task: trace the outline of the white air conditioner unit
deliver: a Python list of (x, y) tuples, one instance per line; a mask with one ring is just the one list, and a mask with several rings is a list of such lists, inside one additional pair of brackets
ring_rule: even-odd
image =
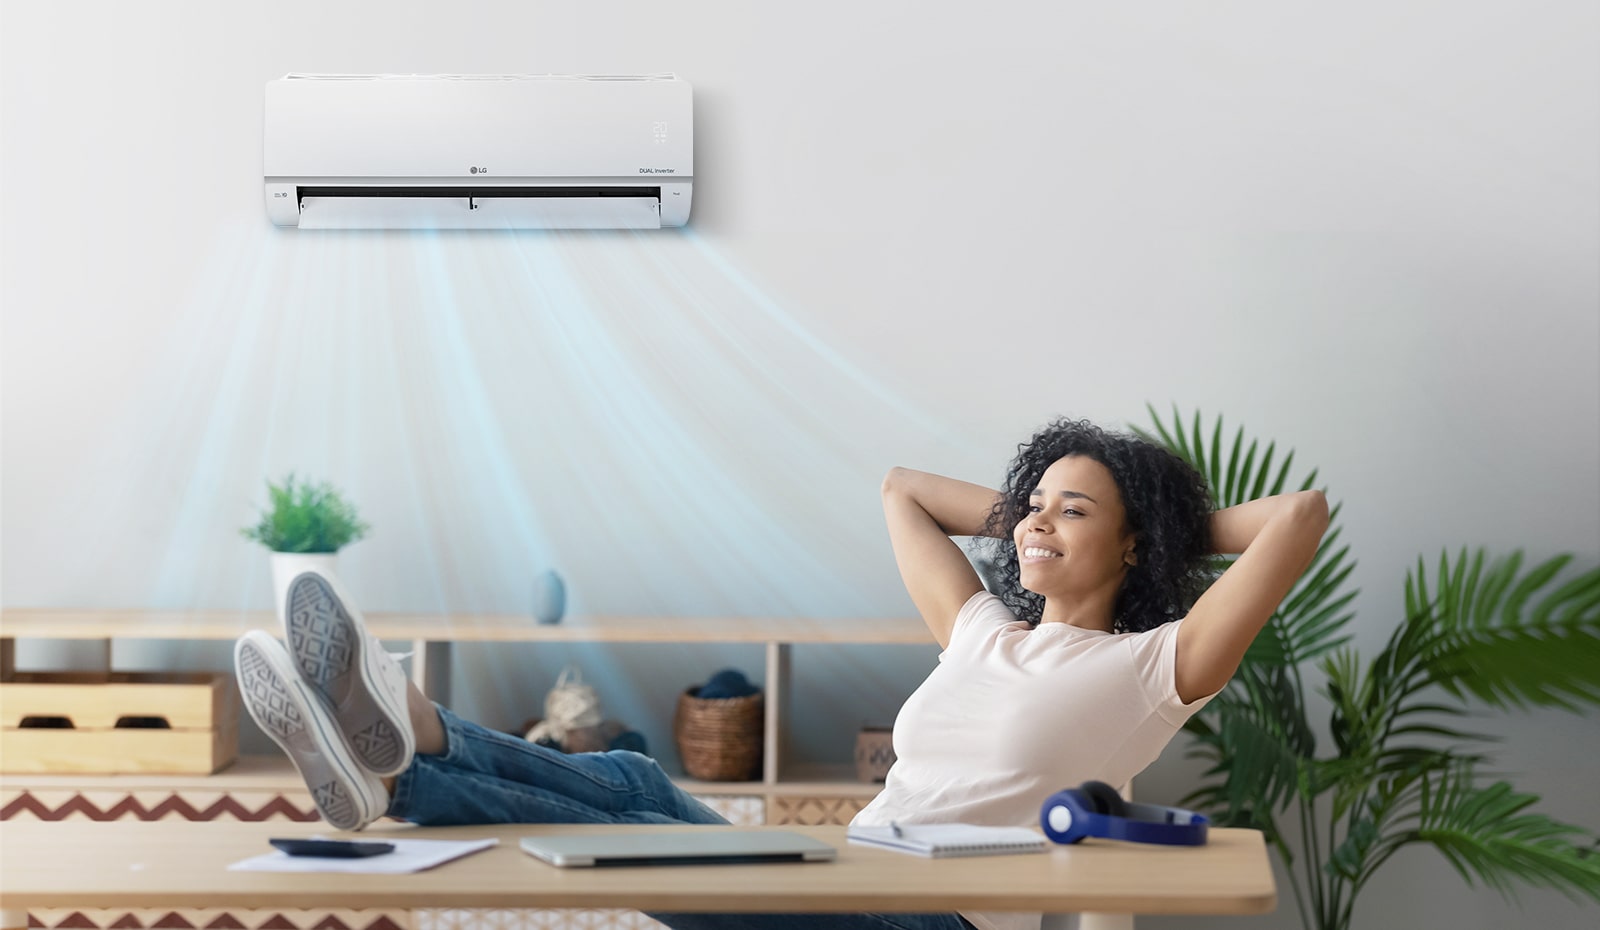
[(693, 178), (693, 111), (690, 85), (673, 75), (337, 75), (291, 74), (266, 84), (263, 161), (267, 213), (275, 225), (311, 229), (649, 229), (684, 225), (689, 217)]

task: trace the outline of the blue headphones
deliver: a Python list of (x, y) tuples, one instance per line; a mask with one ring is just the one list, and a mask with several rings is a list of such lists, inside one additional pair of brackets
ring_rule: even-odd
[(1041, 811), (1041, 825), (1046, 835), (1057, 844), (1073, 844), (1087, 837), (1095, 837), (1152, 844), (1198, 846), (1207, 843), (1209, 819), (1202, 814), (1177, 808), (1126, 802), (1111, 785), (1096, 781), (1088, 781), (1076, 788), (1057, 792), (1046, 800)]

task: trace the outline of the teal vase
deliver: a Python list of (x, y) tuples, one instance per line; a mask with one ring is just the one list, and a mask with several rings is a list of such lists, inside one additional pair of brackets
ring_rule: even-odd
[(553, 570), (546, 570), (536, 577), (534, 585), (534, 598), (533, 615), (539, 624), (554, 624), (562, 620), (566, 607), (566, 587), (561, 575)]

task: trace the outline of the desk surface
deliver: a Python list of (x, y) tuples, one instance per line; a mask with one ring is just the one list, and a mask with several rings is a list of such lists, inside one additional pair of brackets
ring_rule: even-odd
[[(225, 866), (269, 850), (268, 836), (336, 835), (320, 825), (295, 823), (85, 822), (10, 822), (0, 843), (0, 900), (5, 908), (96, 907), (487, 907), (491, 908), (626, 907), (660, 911), (797, 912), (1001, 910), (1167, 914), (1257, 914), (1273, 910), (1277, 897), (1262, 836), (1253, 830), (1213, 829), (1209, 846), (1194, 848), (1141, 846), (1094, 840), (1036, 855), (927, 859), (847, 843), (843, 826), (764, 828), (652, 826), (505, 825), (423, 829), (396, 823), (375, 824), (358, 837), (378, 840), (389, 834), (422, 838), (500, 838), (500, 846), (426, 872), (401, 876), (230, 872)], [(557, 869), (520, 851), (519, 838), (540, 833), (708, 830), (784, 829), (811, 835), (839, 848), (835, 863), (587, 869)]]

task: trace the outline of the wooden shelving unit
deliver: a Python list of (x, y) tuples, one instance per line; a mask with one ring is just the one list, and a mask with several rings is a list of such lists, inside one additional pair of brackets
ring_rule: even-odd
[[(791, 684), (792, 646), (830, 644), (928, 645), (932, 639), (919, 619), (707, 618), (631, 616), (573, 618), (556, 625), (539, 625), (530, 618), (516, 615), (366, 613), (367, 628), (385, 641), (410, 643), (413, 678), (424, 693), (448, 704), (450, 651), (454, 643), (696, 643), (761, 644), (765, 650), (765, 738), (762, 781), (745, 783), (678, 781), (696, 794), (764, 797), (769, 805), (781, 800), (807, 799), (867, 801), (878, 792), (878, 785), (859, 782), (847, 767), (819, 767), (788, 759), (782, 725), (785, 700)], [(98, 640), (105, 643), (108, 657), (113, 640), (232, 640), (251, 630), (277, 631), (277, 621), (270, 612), (35, 609), (0, 610), (0, 681), (14, 676), (16, 639)], [(52, 788), (126, 790), (186, 787), (215, 791), (236, 789), (291, 790), (300, 784), (286, 758), (244, 757), (227, 769), (212, 776), (6, 776), (5, 783)]]

